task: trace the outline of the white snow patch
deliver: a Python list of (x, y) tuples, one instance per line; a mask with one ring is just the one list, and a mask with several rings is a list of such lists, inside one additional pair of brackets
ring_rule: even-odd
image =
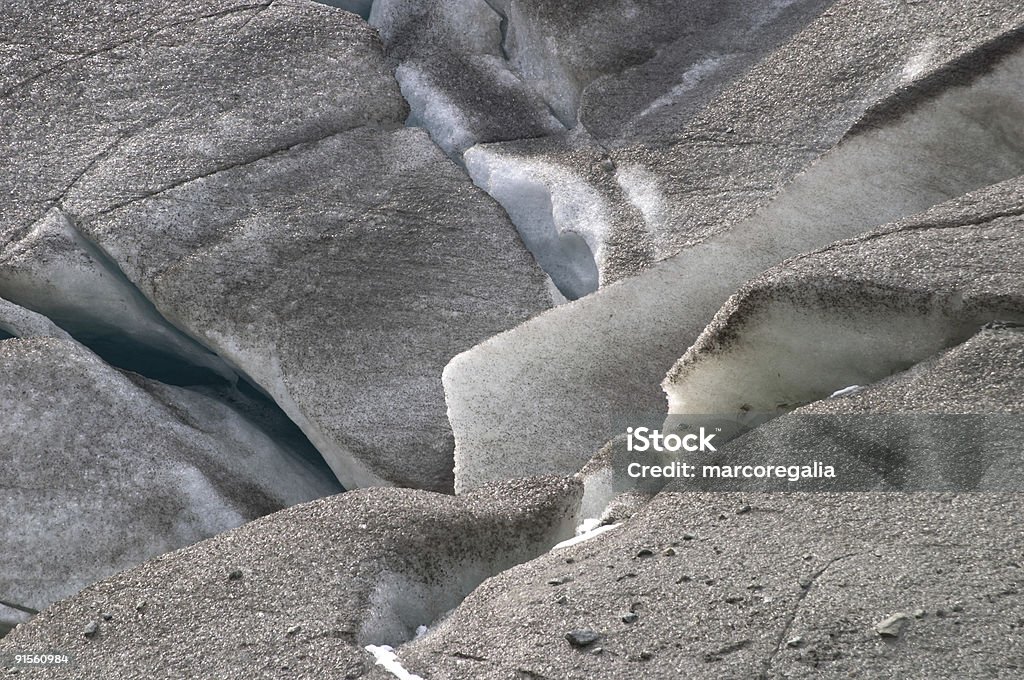
[(614, 524), (600, 525), (601, 520), (596, 518), (591, 518), (584, 520), (576, 530), (576, 536), (561, 542), (553, 546), (552, 550), (561, 549), (584, 542), (613, 529), (619, 526), (619, 524)]
[(926, 43), (922, 49), (911, 57), (906, 64), (901, 75), (901, 80), (904, 85), (917, 79), (928, 70), (935, 57), (936, 49), (936, 40), (931, 40)]
[(533, 159), (502, 155), (500, 150), (477, 145), (466, 152), (464, 158), (467, 170), (475, 183), (501, 204), (516, 226), (526, 246), (534, 255), (539, 265), (550, 277), (567, 299), (574, 300), (597, 290), (600, 282), (599, 266), (603, 253), (603, 240), (611, 228), (610, 208), (605, 200), (582, 178), (563, 167)]
[(693, 90), (711, 75), (715, 73), (726, 60), (726, 55), (708, 56), (694, 64), (681, 74), (679, 83), (668, 92), (655, 100), (639, 114), (640, 119), (658, 109), (675, 104), (678, 100)]
[(381, 666), (392, 675), (400, 680), (423, 680), (422, 677), (411, 673), (404, 668), (398, 660), (394, 650), (391, 646), (385, 645), (368, 645), (364, 648), (376, 658), (376, 664)]
[(863, 390), (863, 386), (859, 385), (851, 385), (834, 392), (828, 398), (835, 398), (849, 395), (857, 393)]

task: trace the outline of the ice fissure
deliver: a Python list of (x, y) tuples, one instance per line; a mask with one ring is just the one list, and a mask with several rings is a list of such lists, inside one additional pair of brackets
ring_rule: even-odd
[(77, 228), (73, 218), (54, 207), (19, 240), (9, 242), (0, 252), (0, 297), (43, 316), (116, 368), (130, 371), (163, 384), (188, 388), (247, 412), (275, 439), (319, 469), (326, 480), (337, 481), (313, 444), (259, 385), (236, 367), (170, 322), (125, 274), (114, 260)]

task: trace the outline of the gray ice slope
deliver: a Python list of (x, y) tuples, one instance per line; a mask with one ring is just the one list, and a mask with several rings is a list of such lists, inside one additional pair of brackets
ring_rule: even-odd
[(835, 479), (810, 479), (794, 482), (775, 479), (750, 479), (677, 482), (673, 489), (815, 491), (885, 490), (890, 491), (1022, 491), (1024, 480), (1024, 330), (1011, 324), (994, 323), (959, 345), (902, 372), (848, 394), (811, 403), (762, 426), (726, 445), (708, 464), (735, 465), (809, 465), (815, 460), (835, 467)]
[[(578, 484), (565, 479), (545, 478), (498, 484), (458, 497), (406, 489), (362, 489), (288, 509), (104, 580), (53, 606), (0, 641), (0, 654), (44, 647), (62, 650), (75, 657), (76, 668), (47, 667), (46, 678), (288, 678), (361, 677), (373, 668), (373, 657), (361, 647), (368, 644), (397, 644), (411, 638), (418, 626), (433, 623), (489, 576), (543, 553), (552, 543), (572, 535), (581, 491)], [(92, 640), (82, 636), (82, 628), (90, 619), (100, 622), (99, 632)], [(100, 618), (101, 611), (111, 614), (109, 622)]]
[(409, 123), (426, 128), (435, 142), (455, 159), (475, 143), (534, 137), (556, 133), (565, 129), (550, 111), (542, 98), (509, 67), (503, 45), (507, 23), (488, 0), (464, 0), (458, 3), (439, 0), (376, 0), (370, 15), (370, 23), (379, 30), (388, 55), (398, 64), (395, 75), (411, 108)]
[(1024, 321), (1024, 179), (1016, 178), (939, 206), (919, 216), (788, 260), (746, 284), (728, 300), (691, 348), (678, 361), (664, 380), (670, 414), (715, 414), (742, 419), (744, 412), (773, 413), (820, 399), (846, 386), (867, 384), (904, 369), (972, 336), (982, 325), (992, 320)]
[[(841, 135), (870, 105), (876, 107), (852, 133), (789, 184), (774, 201), (747, 220), (731, 221), (762, 202), (730, 192), (699, 196), (677, 206), (692, 213), (694, 243), (678, 255), (633, 278), (570, 305), (556, 309), (455, 358), (445, 369), (446, 394), (456, 439), (457, 488), (466, 489), (486, 480), (524, 474), (575, 471), (626, 424), (665, 411), (663, 397), (654, 387), (740, 284), (783, 259), (913, 214), (960, 195), (1021, 174), (1024, 169), (1024, 66), (1016, 32), (972, 49), (960, 43), (948, 45), (928, 62), (946, 65), (916, 75), (921, 85), (893, 93), (886, 79), (874, 80), (892, 54), (864, 72), (871, 76), (836, 87), (836, 80), (860, 59), (859, 49), (821, 27), (821, 36), (808, 35), (768, 58), (763, 67), (784, 63), (791, 67), (784, 78), (743, 80), (702, 114), (705, 120), (736, 121), (734, 131), (714, 142), (692, 139), (688, 153), (726, 179), (741, 163), (750, 178), (776, 185), (829, 145), (828, 134)], [(768, 134), (769, 120), (787, 124), (771, 133), (771, 143), (750, 144), (746, 133)], [(897, 40), (887, 27), (877, 25), (873, 38)], [(753, 109), (747, 99), (756, 91), (763, 103)], [(800, 102), (786, 103), (785, 93), (793, 100), (798, 82), (801, 89)], [(839, 50), (836, 59), (824, 60), (821, 51)], [(865, 17), (848, 9), (851, 26)], [(802, 119), (808, 125), (795, 129), (791, 119)], [(842, 17), (828, 16), (831, 30)]]
[[(167, 551), (185, 546), (278, 509), (340, 491), (339, 486), (297, 451), (287, 448), (231, 407), (200, 394), (113, 369), (47, 321), (23, 309), (21, 319), (9, 313), (6, 301), (0, 309), (0, 325), (23, 336), (0, 341), (0, 439), (4, 442), (0, 455), (0, 508), (4, 521), (0, 528), (0, 600), (37, 610), (89, 584)], [(34, 315), (36, 327), (28, 327), (23, 318)]]
[(393, 484), (442, 490), (452, 488), (452, 442), (439, 375), (449, 358), (500, 330), (514, 326), (549, 305), (544, 279), (498, 206), (476, 189), (419, 129), (384, 131), (364, 127), (207, 177), (80, 222), (82, 230), (125, 268), (125, 272), (168, 318), (257, 382), (307, 434), (346, 487)]
[[(481, 145), (466, 153), (466, 164), (476, 182), (498, 198), (519, 226), (544, 223), (552, 236), (576, 231), (586, 240), (596, 260), (601, 286), (626, 278), (758, 211), (822, 154), (835, 146), (868, 111), (883, 101), (905, 102), (916, 98), (906, 90), (924, 82), (931, 89), (953, 82), (993, 61), (990, 55), (956, 66), (957, 75), (931, 75), (992, 41), (1014, 44), (1021, 18), (1019, 8), (1003, 2), (894, 3), (841, 0), (823, 9), (823, 3), (761, 4), (759, 12), (730, 3), (718, 23), (695, 40), (684, 36), (642, 66), (625, 71), (618, 80), (595, 81), (595, 124), (577, 126), (570, 135)], [(570, 208), (589, 201), (588, 193), (602, 198), (597, 221)], [(668, 94), (660, 87), (660, 78), (675, 75), (679, 81)], [(518, 200), (516, 187), (529, 177), (527, 200)], [(623, 100), (646, 106), (633, 119)], [(671, 60), (681, 60), (680, 72), (668, 67)], [(531, 198), (542, 192), (548, 201)]]
[(154, 365), (154, 356), (162, 356), (175, 363), (174, 375), (158, 376), (164, 379), (179, 380), (200, 379), (201, 371), (230, 380), (237, 380), (237, 376), (223, 361), (167, 323), (146, 299), (103, 254), (79, 234), (67, 217), (57, 209), (51, 209), (24, 238), (9, 242), (0, 252), (0, 295), (20, 305), (45, 315), (95, 350), (118, 356), (122, 367), (146, 372), (152, 378), (160, 371)]
[[(380, 30), (388, 55), (399, 64), (395, 74), (412, 109), (409, 124), (423, 126), (447, 153), (465, 162), (475, 181), (506, 207), (531, 251), (565, 296), (574, 300), (663, 256), (644, 232), (647, 202), (661, 200), (647, 188), (652, 176), (642, 168), (629, 167), (619, 177), (607, 148), (622, 136), (658, 145), (654, 138), (679, 128), (728, 83), (821, 12), (828, 2), (816, 0), (767, 4), (740, 0), (714, 4), (667, 2), (548, 3), (516, 0), (477, 0), (455, 3), (432, 0), (377, 0), (369, 21)], [(580, 109), (583, 90), (592, 83), (595, 91)], [(577, 109), (588, 113), (588, 126), (577, 121)]]
[[(1019, 516), (1023, 509), (1020, 494), (775, 494), (663, 493), (628, 523), (582, 544), (554, 552), (488, 580), (429, 635), (398, 650), (407, 670), (432, 680), (534, 677), (571, 679), (724, 678), (905, 678), (916, 680), (1017, 677), (1024, 653), (1018, 626), (1022, 611)], [(875, 626), (899, 612), (909, 619), (898, 639), (880, 637)], [(582, 650), (570, 646), (564, 635), (574, 630), (593, 630), (600, 639)]]
[[(408, 112), (375, 32), (353, 14), (301, 0), (234, 4), (215, 0), (117, 5), (90, 0), (55, 3), (46, 13), (23, 1), (4, 6), (10, 38), (2, 43), (6, 67), (0, 80), (0, 124), (11, 143), (0, 168), (0, 250), (26, 255), (0, 264), (0, 284), (32, 307), (69, 317), (79, 330), (116, 322), (113, 331), (201, 362), (208, 359), (185, 338), (143, 319), (128, 287), (113, 291), (102, 279), (119, 279), (118, 269), (183, 334), (220, 353), (232, 370), (254, 379), (303, 428), (347, 486), (391, 483), (450, 490), (452, 441), (444, 414), (440, 372), (450, 357), (550, 306), (546, 282), (500, 209), (477, 189), (421, 134), (401, 127)], [(56, 208), (67, 219), (66, 240), (82, 236), (106, 270), (50, 238)]]

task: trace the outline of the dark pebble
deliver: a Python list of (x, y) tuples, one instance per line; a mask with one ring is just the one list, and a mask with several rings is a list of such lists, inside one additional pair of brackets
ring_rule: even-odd
[(571, 631), (565, 634), (565, 639), (574, 647), (582, 648), (591, 645), (600, 638), (600, 634), (592, 630), (585, 629)]

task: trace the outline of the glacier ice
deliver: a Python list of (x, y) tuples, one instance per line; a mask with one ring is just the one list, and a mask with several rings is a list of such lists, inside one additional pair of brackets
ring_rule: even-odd
[[(789, 257), (916, 213), (970, 191), (1019, 175), (1024, 170), (1022, 58), (1011, 37), (978, 47), (978, 53), (933, 71), (925, 93), (896, 95), (896, 109), (887, 104), (801, 174), (792, 179), (773, 202), (747, 219), (731, 224), (726, 215), (751, 211), (757, 201), (728, 192), (675, 204), (674, 211), (692, 211), (694, 243), (677, 255), (632, 278), (556, 309), (454, 358), (443, 373), (450, 418), (456, 435), (456, 488), (465, 489), (487, 480), (515, 476), (522, 468), (549, 474), (575, 471), (626, 424), (642, 423), (665, 408), (664, 396), (653, 388), (693, 342), (729, 295), (746, 280)], [(751, 148), (764, 153), (765, 146), (747, 144), (738, 128), (733, 138), (714, 142), (733, 163), (742, 159), (748, 172), (774, 182), (795, 169), (793, 160), (814, 152), (782, 150), (776, 144), (760, 162), (751, 162)], [(687, 153), (700, 154), (705, 164), (717, 159), (701, 139)], [(854, 123), (848, 111), (830, 124)], [(870, 86), (884, 93), (886, 79)]]
[(339, 491), (340, 487), (299, 452), (290, 451), (230, 406), (189, 390), (156, 383), (135, 374), (118, 372), (71, 339), (28, 336), (0, 342), (0, 400), (5, 410), (0, 429), (5, 446), (0, 454), (5, 490), (0, 504), (6, 521), (0, 533), (5, 548), (0, 558), (0, 591), (11, 600), (39, 609), (103, 577), (278, 509)]
[(1024, 249), (1021, 245), (1024, 178), (1016, 178), (938, 206), (921, 215), (789, 260), (743, 286), (722, 308), (694, 344), (672, 368), (664, 382), (670, 414), (712, 413), (740, 418), (743, 412), (768, 413), (783, 411), (824, 398), (846, 386), (867, 384), (902, 370), (970, 337), (984, 324), (992, 320), (1024, 321), (1024, 290), (1019, 272), (1024, 271)]
[[(493, 485), (459, 497), (409, 489), (385, 488), (361, 489), (289, 508), (110, 577), (52, 606), (40, 616), (10, 633), (4, 644), (33, 646), (43, 639), (74, 654), (77, 663), (92, 670), (107, 665), (109, 677), (122, 661), (100, 645), (86, 646), (80, 623), (62, 631), (58, 622), (88, 620), (98, 611), (111, 612), (120, 645), (127, 649), (146, 649), (145, 640), (161, 639), (179, 650), (175, 669), (190, 677), (223, 675), (256, 658), (286, 662), (299, 676), (318, 677), (325, 667), (369, 666), (366, 645), (395, 647), (414, 638), (418, 627), (445, 614), (488, 577), (545, 553), (551, 545), (572, 535), (579, 518), (580, 484), (564, 478), (531, 478)], [(269, 641), (270, 650), (244, 645), (240, 651), (213, 655), (212, 651), (241, 632)], [(166, 666), (166, 656), (135, 655), (136, 672), (153, 676)]]
[[(795, 482), (775, 480), (738, 480), (725, 489), (717, 479), (712, 490), (871, 491), (1020, 492), (1024, 487), (1021, 474), (1024, 439), (1024, 333), (1017, 323), (991, 324), (959, 344), (846, 396), (817, 401), (788, 413), (726, 444), (713, 460), (715, 464), (762, 463), (805, 465), (814, 460), (826, 461), (836, 469), (836, 479), (806, 479)], [(683, 483), (669, 488), (683, 490)], [(694, 483), (684, 485), (693, 491)]]
[[(548, 283), (497, 204), (483, 194), (419, 131), (402, 127), (409, 113), (376, 32), (356, 15), (303, 1), (228, 6), (218, 0), (109, 7), (94, 0), (44, 13), (19, 5), (10, 7), (11, 24), (43, 45), (57, 41), (88, 57), (59, 62), (15, 61), (3, 78), (8, 91), (0, 122), (11, 142), (0, 187), (7, 199), (0, 207), (0, 251), (54, 243), (66, 217), (104, 268), (69, 249), (65, 265), (53, 260), (61, 288), (43, 295), (31, 281), (54, 273), (37, 256), (25, 267), (12, 258), (6, 272), (24, 302), (59, 316), (58, 306), (75, 304), (65, 318), (104, 332), (114, 320), (119, 338), (144, 335), (146, 346), (188, 354), (183, 337), (218, 355), (230, 370), (262, 387), (305, 432), (349, 488), (373, 483), (452, 489), (452, 442), (439, 375), (452, 355), (551, 306)], [(134, 286), (170, 326), (149, 324)], [(109, 32), (98, 32), (74, 17), (105, 16), (113, 23)], [(118, 287), (114, 270), (122, 271), (131, 287)]]
[(551, 306), (545, 277), (496, 203), (481, 191), (419, 130), (361, 128), (188, 183), (147, 200), (78, 221), (80, 229), (109, 254), (170, 322), (186, 331), (266, 391), (315, 444), (346, 488), (389, 483), (444, 491), (452, 487), (452, 442), (439, 375), (452, 355)]
[[(57, 209), (52, 209), (21, 238), (10, 241), (0, 251), (0, 296), (46, 316), (106, 359), (126, 368), (166, 382), (186, 384), (222, 379), (237, 380), (237, 376), (223, 361), (167, 323), (151, 304), (97, 248), (85, 240), (67, 217)], [(156, 361), (158, 356), (167, 356), (165, 363)]]

